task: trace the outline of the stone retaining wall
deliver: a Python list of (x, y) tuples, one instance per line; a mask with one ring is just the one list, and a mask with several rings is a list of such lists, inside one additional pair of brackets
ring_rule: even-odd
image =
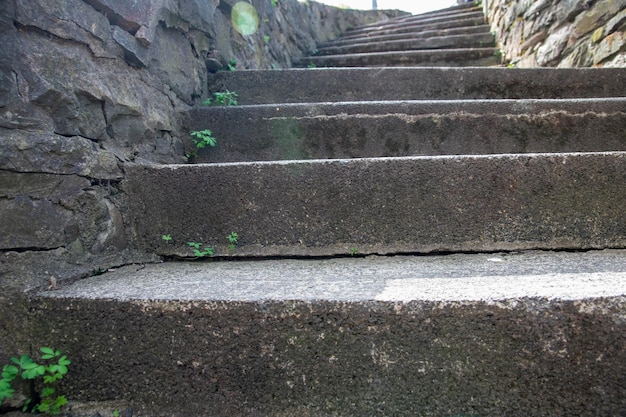
[(488, 0), (486, 7), (489, 22), (499, 41), (505, 62), (521, 67), (626, 67), (626, 0)]
[(185, 159), (176, 114), (206, 98), (208, 72), (234, 65), (237, 69), (290, 67), (292, 60), (314, 51), (316, 43), (331, 39), (349, 27), (397, 16), (397, 11), (360, 12), (338, 9), (313, 2), (252, 0), (259, 24), (252, 33), (244, 36), (235, 30), (230, 18), (234, 0), (133, 0), (4, 0), (0, 12), (0, 266), (0, 360), (26, 346), (24, 290), (97, 273), (113, 266), (147, 259), (145, 255), (133, 253), (121, 213), (124, 208), (124, 190), (119, 187), (126, 161), (148, 161), (158, 163), (184, 163)]

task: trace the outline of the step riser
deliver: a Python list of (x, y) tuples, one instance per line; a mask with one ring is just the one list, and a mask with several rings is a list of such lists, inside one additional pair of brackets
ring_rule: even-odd
[(477, 66), (490, 66), (499, 64), (501, 59), (497, 56), (498, 50), (494, 48), (478, 48), (468, 49), (454, 49), (415, 51), (370, 53), (338, 55), (304, 58), (301, 62), (302, 67), (313, 64), (319, 67), (327, 66), (340, 67), (359, 67), (378, 66), (382, 67), (401, 66), (431, 66), (435, 67), (450, 66), (468, 67)]
[(218, 147), (200, 151), (195, 163), (285, 160), (290, 159), (325, 159), (433, 155), (565, 152), (626, 151), (626, 135), (623, 131), (626, 121), (626, 113), (616, 113), (616, 107), (626, 108), (626, 102), (617, 101), (612, 107), (600, 102), (580, 104), (578, 113), (556, 106), (527, 105), (523, 114), (516, 114), (510, 103), (487, 103), (483, 106), (473, 106), (468, 103), (444, 105), (386, 106), (298, 106), (294, 108), (273, 106), (196, 109), (187, 115), (182, 127), (188, 131), (210, 129), (219, 142)]
[(118, 399), (129, 402), (136, 413), (158, 417), (221, 416), (329, 416), (468, 415), (521, 417), (566, 414), (576, 416), (623, 415), (626, 392), (622, 383), (626, 370), (626, 326), (623, 315), (626, 304), (624, 297), (579, 301), (552, 301), (533, 299), (495, 302), (340, 302), (268, 301), (264, 302), (140, 301), (77, 300), (40, 298), (32, 302), (32, 333), (35, 346), (61, 346), (73, 362), (71, 372), (63, 381), (64, 390), (78, 401)]
[(493, 35), (487, 32), (487, 33), (472, 35), (459, 35), (443, 37), (432, 37), (427, 39), (417, 40), (410, 40), (387, 42), (358, 44), (348, 45), (340, 47), (329, 47), (319, 49), (316, 55), (330, 55), (354, 53), (382, 52), (389, 51), (416, 50), (473, 47), (490, 47), (495, 46), (495, 39)]
[[(161, 255), (191, 256), (188, 241), (208, 243), (222, 254), (229, 254), (225, 237), (235, 230), (241, 237), (235, 256), (316, 256), (348, 254), (354, 246), (362, 253), (489, 251), (533, 249), (575, 249), (626, 247), (626, 218), (622, 215), (625, 205), (626, 153), (607, 154), (511, 155), (487, 157), (460, 157), (369, 159), (303, 162), (165, 166), (161, 167), (132, 166), (127, 169), (127, 176), (122, 185), (130, 200), (130, 211), (125, 215), (132, 225), (136, 248)], [(167, 245), (160, 237), (170, 233), (176, 241)]]
[[(450, 29), (422, 32), (409, 35), (413, 39), (422, 39), (432, 37), (437, 37), (463, 35), (469, 35), (487, 33), (489, 32), (489, 25), (482, 25), (480, 26), (464, 28)], [(329, 47), (350, 45), (356, 43), (383, 42), (388, 41), (394, 41), (407, 39), (407, 34), (399, 34), (397, 35), (373, 36), (366, 36), (347, 40), (341, 39), (318, 45), (320, 49)]]
[(209, 79), (211, 92), (228, 90), (237, 92), (239, 104), (291, 103), (380, 100), (427, 100), (544, 98), (626, 97), (626, 71), (620, 68), (590, 69), (540, 69), (468, 68), (361, 68), (357, 69), (308, 69), (290, 70), (218, 72)]

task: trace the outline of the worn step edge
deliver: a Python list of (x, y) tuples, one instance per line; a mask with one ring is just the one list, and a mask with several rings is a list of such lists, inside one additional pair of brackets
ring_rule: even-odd
[[(626, 247), (626, 218), (623, 214), (626, 198), (623, 188), (626, 177), (626, 152), (597, 153), (543, 154), (521, 154), (482, 156), (454, 156), (260, 162), (193, 165), (129, 165), (121, 186), (128, 198), (128, 210), (123, 214), (130, 225), (136, 249), (165, 256), (191, 256), (186, 242), (201, 242), (213, 246), (221, 256), (321, 256), (347, 254), (355, 246), (362, 253), (412, 253), (541, 249), (582, 249)], [(226, 236), (233, 231), (239, 233), (241, 237), (236, 253), (228, 250)], [(160, 240), (163, 234), (171, 234), (175, 241), (168, 243)]]
[[(183, 131), (197, 131), (209, 128), (219, 143), (216, 147), (199, 151), (194, 163), (300, 159), (359, 158), (388, 156), (557, 152), (626, 151), (626, 136), (622, 130), (626, 120), (626, 99), (585, 100), (532, 100), (512, 101), (508, 100), (478, 101), (314, 103), (306, 104), (197, 108), (180, 116), (180, 125)], [(190, 138), (185, 142), (189, 149), (194, 148)]]
[(442, 37), (456, 35), (467, 35), (483, 33), (489, 33), (490, 29), (488, 25), (481, 25), (479, 26), (465, 27), (449, 29), (433, 30), (409, 34), (403, 33), (392, 35), (388, 35), (372, 36), (368, 35), (361, 37), (357, 37), (350, 39), (342, 39), (340, 38), (333, 41), (318, 44), (318, 49), (322, 49), (327, 47), (340, 46), (356, 43), (384, 42), (388, 41), (403, 40), (410, 36), (413, 39), (422, 39), (432, 37)]
[[(197, 417), (374, 415), (384, 417), (403, 415), (501, 415), (519, 417), (568, 414), (583, 417), (623, 414), (626, 333), (623, 252), (564, 254), (479, 255), (464, 263), (458, 256), (440, 257), (255, 262), (246, 267), (240, 262), (168, 264), (129, 267), (34, 297), (29, 308), (29, 330), (34, 345), (59, 347), (72, 361), (70, 373), (63, 380), (63, 391), (72, 393), (72, 401), (116, 400), (137, 414), (158, 417)], [(448, 281), (435, 275), (456, 261), (459, 274)], [(518, 275), (502, 273), (518, 256), (525, 258)], [(560, 257), (564, 272), (550, 261), (552, 256)], [(280, 278), (280, 283), (263, 278), (265, 272)], [(468, 279), (464, 269), (473, 270), (479, 277)], [(354, 293), (361, 294), (363, 301), (349, 301)], [(82, 285), (81, 294), (70, 294)]]
[(493, 34), (487, 32), (478, 34), (464, 35), (450, 35), (438, 37), (432, 37), (421, 39), (408, 38), (403, 40), (399, 40), (379, 42), (356, 43), (339, 46), (331, 46), (318, 49), (315, 55), (320, 56), (348, 54), (349, 53), (361, 53), (410, 50), (421, 50), (451, 48), (449, 49), (468, 47), (491, 47), (495, 46), (495, 38)]
[(400, 68), (336, 68), (269, 70), (252, 70), (229, 72), (219, 72), (211, 76), (208, 83), (211, 92), (230, 90), (237, 92), (240, 104), (346, 101), (441, 99), (490, 99), (604, 97), (626, 97), (626, 68), (608, 68), (564, 69), (542, 68), (532, 69), (404, 67)]

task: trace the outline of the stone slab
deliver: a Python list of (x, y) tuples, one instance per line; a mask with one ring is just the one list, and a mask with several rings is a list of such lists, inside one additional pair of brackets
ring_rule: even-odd
[[(126, 219), (131, 225), (137, 249), (165, 256), (193, 257), (187, 242), (199, 242), (215, 248), (216, 256), (319, 256), (349, 254), (354, 247), (362, 254), (414, 253), (538, 249), (578, 249), (626, 247), (626, 219), (623, 212), (626, 201), (623, 185), (626, 178), (626, 152), (604, 153), (536, 154), (386, 158), (151, 166), (139, 165), (128, 166), (122, 186), (130, 198)], [(228, 250), (226, 236), (235, 230), (241, 237), (235, 251)], [(164, 234), (172, 234), (172, 242), (161, 241)]]
[(445, 68), (382, 68), (332, 68), (221, 72), (214, 74), (209, 81), (211, 93), (228, 90), (237, 92), (239, 105), (255, 104), (387, 100), (509, 99), (529, 98), (544, 99), (575, 98), (626, 97), (626, 68), (581, 69), (569, 69)]
[(302, 416), (307, 417), (357, 415), (491, 416), (622, 415), (624, 410), (626, 362), (626, 306), (623, 250), (581, 253), (534, 253), (278, 261), (167, 264), (126, 267), (61, 289), (37, 295), (30, 303), (32, 344), (59, 347), (73, 362), (63, 386), (75, 401), (114, 401), (118, 410), (132, 408), (134, 414), (159, 417)]
[[(474, 100), (378, 102), (351, 102), (199, 107), (181, 115), (181, 129), (187, 132), (210, 129), (218, 142), (218, 146), (199, 151), (194, 163), (286, 160), (284, 159), (328, 159), (430, 155), (556, 152), (626, 151), (626, 134), (622, 128), (626, 123), (626, 98), (605, 99), (535, 100)], [(188, 149), (193, 149), (190, 135), (187, 141)]]

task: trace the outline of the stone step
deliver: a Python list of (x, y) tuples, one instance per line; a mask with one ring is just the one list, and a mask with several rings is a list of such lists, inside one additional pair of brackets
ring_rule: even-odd
[(365, 67), (380, 66), (384, 67), (399, 66), (455, 66), (460, 67), (483, 66), (494, 66), (500, 64), (499, 52), (498, 48), (465, 48), (463, 49), (410, 50), (395, 52), (383, 52), (305, 57), (298, 62), (298, 66), (335, 67)]
[(384, 22), (376, 22), (347, 29), (351, 31), (367, 28), (377, 27), (382, 24), (389, 23), (426, 20), (438, 17), (450, 17), (469, 12), (474, 12), (481, 11), (483, 8), (470, 5), (462, 5), (414, 15), (405, 15), (390, 19)]
[(320, 56), (362, 53), (434, 49), (474, 47), (495, 47), (495, 39), (494, 35), (488, 32), (474, 34), (450, 35), (439, 37), (435, 36), (419, 39), (407, 38), (398, 40), (378, 42), (355, 43), (339, 46), (331, 46), (320, 48), (315, 55)]
[(490, 29), (488, 25), (478, 25), (480, 26), (465, 27), (424, 31), (409, 34), (403, 33), (392, 35), (387, 35), (375, 36), (367, 34), (361, 37), (356, 37), (349, 39), (344, 39), (340, 38), (330, 42), (324, 43), (318, 45), (319, 49), (323, 49), (329, 47), (345, 46), (357, 43), (382, 42), (405, 40), (409, 35), (411, 39), (423, 39), (431, 37), (439, 37), (463, 35), (468, 35), (489, 33)]
[(470, 99), (506, 99), (533, 98), (540, 99), (626, 97), (626, 68), (526, 69), (489, 68), (407, 68), (332, 68), (276, 70), (267, 71), (255, 70), (215, 73), (209, 80), (210, 91), (215, 92), (230, 90), (237, 93), (239, 105), (253, 104), (386, 100), (447, 100)]
[(424, 18), (420, 16), (409, 19), (397, 20), (393, 19), (377, 24), (362, 26), (356, 28), (348, 29), (345, 33), (346, 36), (352, 36), (360, 34), (383, 31), (390, 31), (399, 30), (407, 28), (421, 28), (430, 27), (434, 25), (438, 27), (447, 25), (451, 22), (463, 20), (480, 21), (483, 25), (485, 22), (484, 15), (481, 9), (477, 11), (469, 11), (448, 16), (431, 16)]
[[(622, 129), (626, 124), (626, 98), (604, 99), (534, 100), (481, 100), (370, 102), (287, 104), (195, 108), (182, 118), (181, 128), (188, 132), (210, 129), (218, 142), (218, 146), (200, 151), (195, 159), (196, 163), (379, 157), (426, 155), (571, 152), (612, 151), (626, 151), (626, 135)], [(186, 143), (190, 150), (193, 146), (189, 136)]]
[(626, 345), (626, 251), (610, 251), (565, 253), (544, 252), (406, 257), (383, 257), (130, 265), (32, 298), (30, 332), (34, 346), (61, 346), (73, 363), (62, 387), (75, 401), (112, 400), (118, 409), (132, 408), (134, 415), (197, 417), (370, 415), (497, 416), (515, 417), (567, 415), (584, 417), (624, 414)]
[(365, 36), (376, 36), (398, 34), (418, 34), (422, 32), (436, 30), (480, 26), (485, 24), (484, 18), (481, 16), (475, 16), (477, 17), (472, 17), (440, 22), (418, 23), (412, 23), (397, 27), (385, 27), (369, 29), (370, 30), (348, 32), (342, 35), (339, 39), (346, 39), (359, 38)]
[[(418, 253), (539, 249), (588, 249), (626, 246), (626, 229), (624, 181), (626, 177), (626, 152), (587, 153), (482, 155), (257, 162), (187, 165), (128, 165), (121, 187), (128, 199), (128, 218), (134, 239), (133, 246), (139, 250), (168, 257), (193, 257), (187, 242), (199, 242), (214, 247), (218, 256), (329, 256), (349, 254), (354, 247), (362, 254)], [(226, 236), (234, 230), (241, 236), (237, 249), (230, 252)], [(166, 233), (174, 238), (169, 244), (160, 238)]]

